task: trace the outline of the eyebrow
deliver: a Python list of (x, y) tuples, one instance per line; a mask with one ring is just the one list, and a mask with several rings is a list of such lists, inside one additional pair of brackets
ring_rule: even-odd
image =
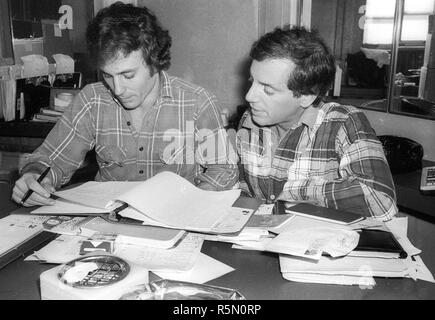
[[(136, 68), (131, 68), (133, 69), (128, 69), (118, 73), (115, 74), (120, 75), (128, 73), (134, 72), (138, 69)], [(101, 72), (108, 75), (112, 76), (112, 75), (108, 73), (103, 70), (100, 69)]]
[(266, 86), (278, 91), (280, 90), (279, 88), (269, 83), (262, 82), (258, 81), (258, 83), (264, 86)]

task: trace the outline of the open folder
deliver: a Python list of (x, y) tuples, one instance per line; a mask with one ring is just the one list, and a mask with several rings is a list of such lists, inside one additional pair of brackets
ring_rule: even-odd
[(240, 190), (214, 191), (207, 191), (197, 188), (187, 180), (172, 172), (164, 171), (145, 181), (135, 182), (121, 181), (99, 182), (91, 181), (70, 189), (59, 191), (54, 193), (58, 198), (54, 206), (43, 206), (33, 211), (34, 214), (55, 214), (62, 215), (71, 214), (104, 215), (125, 203), (129, 204), (127, 208), (119, 212), (121, 216), (141, 221), (144, 225), (148, 225), (210, 233), (235, 233), (240, 231), (253, 213), (254, 209), (238, 207), (233, 205), (240, 195)]

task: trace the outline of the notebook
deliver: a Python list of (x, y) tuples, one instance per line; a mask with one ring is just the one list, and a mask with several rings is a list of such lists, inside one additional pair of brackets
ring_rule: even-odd
[(303, 216), (310, 218), (315, 219), (346, 225), (350, 224), (355, 223), (364, 219), (364, 217), (360, 215), (347, 211), (329, 208), (318, 206), (312, 204), (306, 203), (300, 203), (285, 209), (285, 212)]
[(96, 217), (81, 226), (81, 230), (85, 233), (90, 232), (96, 232), (104, 234), (117, 234), (117, 241), (130, 244), (148, 246), (167, 249), (172, 247), (187, 233), (183, 230), (180, 230), (150, 226), (146, 226), (139, 224), (110, 222), (100, 217)]
[(378, 253), (378, 252), (389, 253), (397, 254), (399, 258), (403, 259), (407, 257), (407, 253), (402, 247), (391, 232), (386, 231), (382, 230), (370, 229), (363, 229), (359, 232), (360, 236), (358, 244), (354, 251), (358, 251)]

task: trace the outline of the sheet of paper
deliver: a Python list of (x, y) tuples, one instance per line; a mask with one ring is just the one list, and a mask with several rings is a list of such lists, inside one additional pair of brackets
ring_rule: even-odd
[(290, 273), (282, 273), (283, 278), (290, 281), (308, 283), (330, 284), (343, 285), (359, 285), (363, 289), (369, 289), (373, 288), (376, 284), (374, 278), (370, 276), (362, 277), (364, 276), (339, 275), (310, 274), (306, 274), (294, 273), (288, 272)]
[(191, 270), (184, 272), (170, 272), (152, 271), (160, 277), (164, 279), (183, 281), (195, 283), (202, 284), (217, 278), (235, 270), (235, 269), (213, 258), (202, 253), (201, 252), (195, 264)]
[(319, 259), (323, 252), (328, 253), (330, 256), (335, 257), (343, 256), (349, 253), (358, 245), (359, 235), (356, 231), (322, 228), (316, 227), (318, 228), (308, 228), (295, 231), (286, 231), (281, 233), (266, 245), (265, 250), (292, 255), (312, 259)]
[(363, 220), (349, 225), (350, 228), (354, 230), (362, 229), (364, 228), (368, 229), (370, 228), (374, 228), (386, 231), (388, 230), (383, 222), (375, 218), (370, 218), (368, 217)]
[(407, 260), (409, 267), (410, 272), (409, 277), (413, 278), (414, 280), (418, 279), (430, 282), (435, 283), (435, 280), (432, 274), (426, 266), (420, 256), (415, 256), (410, 259)]
[(274, 204), (261, 204), (255, 213), (257, 215), (271, 215), (274, 207)]
[(295, 231), (310, 228), (322, 227), (328, 228), (332, 228), (340, 230), (352, 230), (352, 228), (348, 226), (319, 220), (309, 218), (297, 215), (296, 215), (286, 223), (280, 228), (274, 228), (273, 232), (278, 234), (287, 231)]
[[(156, 271), (161, 271), (180, 272), (187, 271), (193, 268), (199, 256), (203, 241), (203, 236), (201, 235), (190, 233), (175, 247), (170, 249), (166, 249), (125, 244), (115, 244), (112, 254), (124, 259), (140, 265), (149, 270)], [(81, 249), (83, 242), (89, 239), (86, 237), (67, 235), (62, 235), (25, 259), (26, 260), (37, 260), (48, 263), (64, 263), (74, 259), (80, 256)]]
[(38, 261), (46, 263), (52, 263), (61, 264), (66, 263), (76, 258), (80, 257), (80, 249), (83, 242), (88, 238), (72, 235), (61, 235), (39, 250), (30, 255), (23, 260), (28, 261)]
[(100, 217), (94, 217), (89, 222), (83, 223), (80, 227), (82, 234), (92, 234), (96, 232), (104, 234), (117, 234), (116, 243), (125, 243), (129, 244), (156, 247), (167, 249), (172, 247), (185, 235), (185, 231), (181, 230), (148, 226), (127, 224), (108, 221)]
[(115, 254), (125, 259), (136, 263), (152, 271), (178, 271), (178, 272), (190, 270), (194, 265), (197, 259), (201, 249), (204, 237), (198, 234), (189, 233), (183, 240), (179, 242), (177, 246), (173, 248), (167, 249), (156, 248), (125, 244), (116, 244), (114, 254)]
[(122, 194), (114, 199), (124, 202), (155, 220), (172, 227), (186, 226), (190, 228), (209, 228), (213, 227), (232, 205), (240, 195), (240, 190), (214, 191), (205, 191), (198, 188), (185, 179), (171, 172), (164, 171), (160, 173)]
[(263, 238), (263, 239), (256, 241), (240, 241), (234, 242), (233, 246), (231, 247), (235, 249), (250, 250), (265, 251), (268, 244), (272, 239), (273, 238)]
[(388, 228), (393, 234), (402, 247), (409, 256), (417, 255), (421, 253), (421, 250), (412, 245), (410, 241), (407, 236), (408, 221), (408, 217), (401, 217), (399, 218), (395, 218), (385, 223)]
[[(110, 210), (117, 207), (122, 203), (128, 203), (130, 207), (120, 212), (121, 215), (144, 221), (144, 224), (157, 225), (180, 229), (184, 229), (205, 232), (227, 233), (239, 231), (249, 218), (254, 210), (231, 207), (240, 195), (240, 190), (214, 191), (205, 191), (196, 187), (187, 180), (172, 172), (164, 171), (145, 181), (139, 182), (88, 182), (75, 188), (55, 192), (55, 195), (72, 202), (81, 204), (96, 208)], [(138, 212), (144, 215), (142, 219), (138, 216)]]
[(58, 191), (54, 193), (58, 197), (65, 199), (71, 202), (100, 209), (106, 209), (105, 212), (107, 212), (107, 206), (110, 201), (116, 198), (120, 195), (133, 188), (138, 185), (142, 184), (144, 182), (128, 181), (111, 181), (103, 182), (89, 181), (77, 187), (65, 190)]
[(49, 205), (41, 206), (30, 212), (33, 214), (59, 214), (66, 213), (71, 214), (78, 213), (76, 214), (83, 213), (106, 213), (109, 211), (106, 209), (101, 209), (95, 208), (77, 203), (61, 200), (63, 199), (56, 199), (54, 205)]
[(33, 216), (17, 214), (12, 214), (0, 219), (0, 255), (4, 254), (8, 252), (12, 249), (34, 236), (43, 231), (42, 225), (44, 221), (50, 218), (46, 216)]
[(74, 235), (89, 236), (93, 233), (86, 234), (82, 232), (81, 226), (89, 221), (93, 219), (93, 217), (84, 217), (62, 216), (54, 216), (43, 222), (43, 230), (51, 232), (61, 234)]
[(279, 257), (281, 273), (289, 272), (294, 273), (308, 273), (323, 274), (327, 275), (332, 274), (363, 276), (396, 277), (405, 277), (408, 273), (408, 264), (405, 259), (385, 259), (361, 257), (354, 257), (346, 256), (341, 258), (333, 259), (323, 256), (317, 261), (312, 260), (312, 261), (286, 255), (280, 255)]

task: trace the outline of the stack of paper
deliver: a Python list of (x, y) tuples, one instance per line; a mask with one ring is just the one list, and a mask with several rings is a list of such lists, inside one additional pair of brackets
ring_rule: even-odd
[(257, 211), (250, 218), (243, 229), (239, 233), (228, 235), (218, 235), (212, 236), (210, 235), (205, 238), (208, 240), (234, 243), (233, 248), (252, 250), (265, 250), (265, 246), (273, 239), (278, 232), (277, 231), (284, 227), (295, 216), (292, 214), (272, 215), (270, 213), (272, 209), (269, 205), (260, 205)]
[[(286, 235), (285, 239), (289, 241), (287, 247), (281, 242), (282, 250), (273, 250), (279, 252), (280, 266), (283, 277), (288, 280), (300, 282), (323, 283), (349, 285), (371, 286), (375, 285), (374, 277), (409, 277), (434, 282), (433, 277), (418, 255), (421, 251), (413, 246), (409, 241), (406, 235), (407, 227), (407, 218), (396, 218), (389, 222), (378, 227), (372, 227), (376, 224), (371, 222), (366, 225), (367, 227), (390, 231), (400, 244), (408, 256), (403, 260), (397, 255), (392, 255), (388, 253), (371, 251), (363, 253), (351, 249), (347, 254), (335, 257), (331, 254), (309, 256), (309, 252), (305, 252), (307, 259), (302, 259), (290, 251), (291, 255), (285, 254), (297, 242), (301, 247), (301, 242), (289, 236), (299, 233), (300, 239), (307, 239), (301, 234), (314, 234), (322, 222), (318, 221), (314, 223), (315, 227), (309, 227), (309, 220), (300, 221), (298, 216), (292, 221), (296, 223), (290, 226), (279, 236)], [(335, 225), (337, 232), (349, 232), (353, 227)], [(273, 246), (272, 242), (268, 245)]]
[(98, 252), (104, 251), (136, 264), (156, 274), (160, 277), (165, 279), (189, 281), (196, 283), (204, 283), (234, 270), (233, 268), (201, 253), (200, 251), (204, 240), (204, 235), (192, 233), (188, 233), (179, 241), (173, 247), (168, 249), (127, 243), (121, 243), (116, 241), (116, 237), (112, 237), (108, 234), (95, 234), (90, 237), (85, 237), (74, 235), (63, 234), (41, 249), (28, 256), (25, 261), (38, 261), (46, 263), (55, 263), (59, 264), (66, 263), (92, 251)]
[(57, 200), (55, 206), (43, 206), (31, 212), (37, 214), (51, 214), (55, 212), (62, 214), (93, 213), (102, 214), (115, 209), (123, 204), (129, 204), (127, 208), (118, 213), (125, 217), (141, 221), (147, 225), (209, 233), (232, 233), (239, 232), (247, 222), (254, 210), (232, 206), (240, 194), (240, 190), (214, 191), (205, 191), (198, 188), (185, 179), (172, 172), (164, 171), (143, 182), (88, 182), (75, 188), (56, 192), (55, 195), (61, 198)]

